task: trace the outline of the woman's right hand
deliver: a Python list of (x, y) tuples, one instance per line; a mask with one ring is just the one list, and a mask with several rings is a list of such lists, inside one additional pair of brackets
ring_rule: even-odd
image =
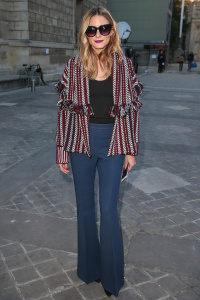
[(61, 171), (65, 174), (66, 174), (70, 173), (68, 169), (68, 164), (58, 164), (59, 167)]

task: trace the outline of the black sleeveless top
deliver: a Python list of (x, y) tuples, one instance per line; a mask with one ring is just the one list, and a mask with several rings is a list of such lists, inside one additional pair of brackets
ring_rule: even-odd
[(106, 124), (113, 123), (114, 123), (114, 118), (108, 116), (108, 113), (110, 109), (113, 105), (113, 99), (112, 80), (110, 75), (107, 79), (101, 81), (93, 80), (89, 80), (90, 101), (90, 103), (93, 109), (94, 115), (90, 115), (90, 123)]

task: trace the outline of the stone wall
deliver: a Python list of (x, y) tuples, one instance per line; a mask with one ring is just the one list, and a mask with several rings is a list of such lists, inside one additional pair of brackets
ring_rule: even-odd
[(200, 0), (195, 0), (197, 1), (191, 2), (189, 8), (189, 12), (187, 21), (189, 26), (188, 25), (188, 30), (186, 36), (186, 43), (185, 41), (186, 46), (186, 50), (191, 51), (193, 51), (195, 60), (200, 61)]
[(62, 43), (74, 43), (73, 35), (74, 27), (73, 25), (74, 21), (74, 9), (75, 9), (73, 0), (62, 0), (56, 1), (52, 0), (46, 1), (34, 0), (28, 0), (29, 24), (29, 31), (31, 40), (51, 42)]
[(84, 8), (84, 12), (85, 12), (89, 9), (93, 7), (100, 6), (106, 7), (107, 5), (107, 0), (87, 0), (89, 1), (85, 1)]
[(0, 0), (0, 75), (5, 73), (8, 74), (11, 72), (11, 67), (9, 67), (8, 60), (8, 46), (9, 28), (8, 15), (10, 10), (9, 7), (9, 3), (6, 1), (2, 0), (1, 2)]

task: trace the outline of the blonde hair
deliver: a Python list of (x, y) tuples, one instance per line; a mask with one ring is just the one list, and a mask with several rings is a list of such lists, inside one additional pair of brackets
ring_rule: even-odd
[(105, 76), (107, 77), (110, 75), (113, 61), (111, 54), (115, 52), (119, 52), (120, 56), (120, 60), (123, 58), (123, 53), (120, 47), (120, 38), (117, 27), (116, 23), (107, 9), (103, 7), (97, 7), (89, 10), (84, 16), (81, 23), (78, 42), (79, 54), (79, 59), (83, 66), (83, 70), (84, 76), (88, 76), (91, 79), (96, 79), (98, 71), (97, 59), (97, 55), (92, 48), (85, 33), (86, 30), (89, 25), (91, 17), (98, 15), (105, 17), (112, 26), (113, 33), (110, 37), (110, 41), (104, 50), (98, 56), (99, 62), (100, 60), (100, 65), (104, 67), (105, 71)]

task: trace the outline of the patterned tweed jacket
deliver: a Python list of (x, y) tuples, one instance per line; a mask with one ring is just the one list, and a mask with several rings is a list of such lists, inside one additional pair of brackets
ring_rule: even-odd
[[(65, 68), (62, 79), (56, 84), (56, 88), (59, 93), (58, 108), (58, 119), (56, 135), (57, 150), (56, 159), (57, 163), (69, 163), (69, 152), (75, 152), (84, 153), (91, 157), (89, 141), (89, 117), (93, 112), (90, 102), (89, 83), (89, 79), (83, 76), (83, 69), (80, 64), (76, 65), (80, 56), (77, 55), (69, 60)], [(138, 155), (139, 131), (139, 109), (142, 105), (138, 100), (143, 88), (142, 84), (137, 80), (131, 60), (125, 57), (119, 62), (119, 53), (113, 53), (113, 66), (111, 72), (113, 91), (113, 105), (109, 111), (109, 116), (115, 118), (112, 134), (107, 156), (122, 154)]]

